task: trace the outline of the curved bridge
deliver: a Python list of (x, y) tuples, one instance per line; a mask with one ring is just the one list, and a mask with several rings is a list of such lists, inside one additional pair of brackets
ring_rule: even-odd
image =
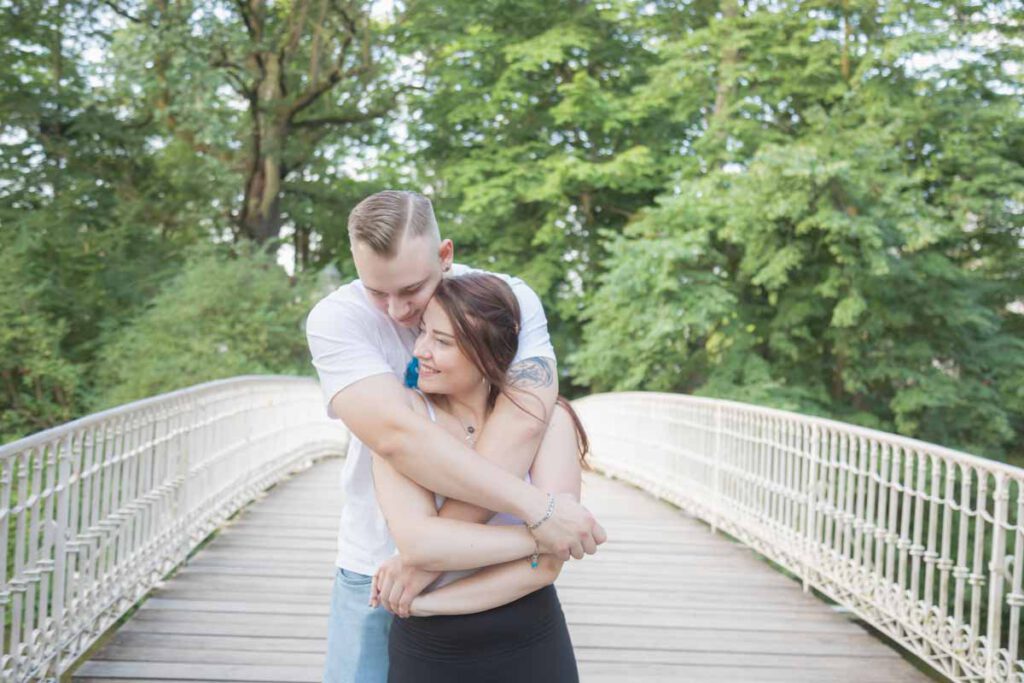
[[(604, 521), (612, 538), (594, 558), (568, 564), (558, 583), (584, 681), (920, 681), (928, 678), (902, 656), (910, 653), (935, 676), (956, 681), (1024, 681), (1024, 662), (1018, 660), (1022, 573), (1021, 485), (1024, 471), (894, 435), (754, 406), (685, 396), (634, 393), (592, 396), (575, 403), (593, 439), (595, 472), (586, 476), (583, 501)], [(53, 680), (70, 672), (82, 681), (317, 681), (321, 673), (339, 500), (336, 472), (347, 436), (341, 424), (325, 419), (316, 383), (304, 379), (251, 377), (206, 384), (96, 414), (0, 448), (0, 531), (5, 555), (0, 582), (2, 680)]]

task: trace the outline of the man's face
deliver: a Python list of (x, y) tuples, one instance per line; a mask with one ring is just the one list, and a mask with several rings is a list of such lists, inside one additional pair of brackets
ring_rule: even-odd
[(438, 244), (435, 235), (409, 236), (401, 241), (395, 256), (388, 258), (376, 254), (365, 244), (356, 240), (352, 246), (352, 253), (357, 271), (371, 302), (398, 324), (404, 327), (418, 329), (422, 315), (444, 272), (451, 264), (453, 247), (450, 240), (443, 240)]

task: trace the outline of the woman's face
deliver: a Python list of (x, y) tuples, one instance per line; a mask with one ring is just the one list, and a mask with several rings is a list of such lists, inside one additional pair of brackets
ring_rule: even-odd
[(426, 393), (441, 394), (458, 394), (468, 392), (483, 383), (483, 375), (457, 345), (452, 325), (448, 316), (436, 299), (431, 299), (427, 305), (422, 316), (419, 336), (414, 347), (413, 355), (419, 360), (419, 388)]

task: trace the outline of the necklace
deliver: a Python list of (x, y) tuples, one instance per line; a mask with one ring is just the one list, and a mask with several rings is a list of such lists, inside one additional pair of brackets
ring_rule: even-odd
[(465, 440), (468, 444), (472, 446), (475, 440), (475, 433), (476, 431), (474, 426), (463, 421), (462, 418), (456, 415), (456, 417), (459, 421), (465, 432), (466, 433)]

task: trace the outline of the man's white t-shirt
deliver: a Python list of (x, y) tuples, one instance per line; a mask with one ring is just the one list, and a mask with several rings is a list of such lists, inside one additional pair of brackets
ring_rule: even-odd
[[(361, 281), (355, 280), (342, 286), (318, 302), (309, 315), (306, 325), (307, 339), (330, 417), (330, 401), (340, 391), (360, 380), (376, 375), (391, 373), (402, 379), (417, 335), (415, 331), (399, 326), (370, 302)], [(344, 503), (339, 529), (336, 565), (347, 570), (367, 575), (373, 574), (379, 565), (394, 554), (395, 548), (376, 498), (371, 469), (372, 452), (353, 434), (341, 476)], [(495, 273), (510, 284), (519, 302), (521, 317), (518, 351), (514, 362), (531, 357), (556, 359), (547, 328), (547, 322), (539, 297), (520, 279)], [(455, 277), (471, 272), (485, 272), (454, 264), (451, 273)]]

